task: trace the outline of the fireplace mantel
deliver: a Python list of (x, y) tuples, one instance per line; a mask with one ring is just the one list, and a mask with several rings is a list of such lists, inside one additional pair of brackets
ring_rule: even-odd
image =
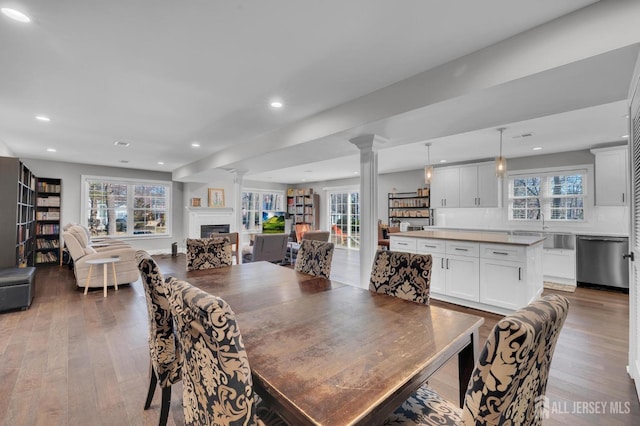
[(187, 214), (188, 222), (188, 238), (200, 238), (200, 233), (201, 225), (214, 225), (229, 224), (232, 231), (236, 229), (234, 210), (233, 208), (217, 208), (195, 207), (187, 207), (188, 215)]

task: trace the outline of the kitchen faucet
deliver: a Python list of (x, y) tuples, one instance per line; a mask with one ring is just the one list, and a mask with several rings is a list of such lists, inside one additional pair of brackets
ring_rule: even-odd
[(545, 219), (544, 214), (541, 210), (540, 212), (539, 210), (537, 219), (540, 220), (540, 217), (542, 217), (542, 230), (544, 230), (548, 227), (545, 226)]

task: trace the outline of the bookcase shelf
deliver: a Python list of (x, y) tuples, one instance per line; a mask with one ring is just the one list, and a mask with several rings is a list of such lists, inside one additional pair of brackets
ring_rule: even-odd
[(61, 264), (62, 255), (60, 238), (61, 200), (61, 180), (53, 178), (37, 178), (35, 216), (36, 221), (35, 230), (35, 265), (56, 264)]
[(293, 225), (298, 224), (309, 224), (313, 230), (319, 230), (319, 195), (314, 193), (312, 188), (289, 188), (287, 192), (287, 216), (292, 219)]

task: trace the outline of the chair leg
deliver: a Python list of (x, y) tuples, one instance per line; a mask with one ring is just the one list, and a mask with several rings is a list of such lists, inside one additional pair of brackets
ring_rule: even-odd
[(149, 375), (150, 377), (150, 381), (147, 398), (144, 407), (145, 410), (149, 409), (150, 406), (154, 395), (158, 380), (152, 364), (150, 364), (150, 371)]
[(159, 426), (165, 426), (167, 422), (169, 412), (171, 396), (171, 386), (162, 388), (162, 394), (161, 411), (159, 423)]

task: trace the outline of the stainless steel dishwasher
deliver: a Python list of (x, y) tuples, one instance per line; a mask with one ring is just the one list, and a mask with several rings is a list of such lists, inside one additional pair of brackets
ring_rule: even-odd
[(591, 236), (577, 236), (577, 281), (585, 283), (623, 288), (629, 288), (629, 267), (628, 260), (622, 257), (628, 253), (628, 237)]

